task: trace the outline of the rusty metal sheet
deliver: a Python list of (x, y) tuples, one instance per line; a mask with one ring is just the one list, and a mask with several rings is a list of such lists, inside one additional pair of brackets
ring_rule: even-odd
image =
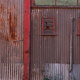
[(0, 69), (0, 80), (22, 80), (23, 78), (23, 52), (24, 36), (24, 0), (0, 0), (0, 66), (1, 64)]

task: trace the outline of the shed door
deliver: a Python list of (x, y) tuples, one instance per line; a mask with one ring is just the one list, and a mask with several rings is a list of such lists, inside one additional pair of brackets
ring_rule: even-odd
[[(72, 78), (78, 80), (80, 80), (80, 53), (80, 36), (77, 34), (79, 34), (80, 20), (79, 22), (80, 13), (80, 9), (72, 8), (71, 9), (65, 8), (46, 8), (42, 7), (44, 8), (32, 8), (31, 17), (31, 74), (30, 76), (31, 80), (70, 80)], [(55, 18), (55, 33), (49, 34), (50, 33), (49, 31), (42, 33), (44, 29), (45, 32), (45, 28), (43, 28), (44, 24), (46, 24), (45, 21), (45, 17), (48, 22), (46, 23), (52, 23), (50, 22), (49, 22), (49, 18)], [(51, 25), (49, 24), (48, 28)]]

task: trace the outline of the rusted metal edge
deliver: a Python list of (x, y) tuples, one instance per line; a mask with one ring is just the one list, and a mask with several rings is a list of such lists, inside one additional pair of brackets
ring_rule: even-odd
[(30, 61), (30, 0), (25, 0), (25, 9), (24, 7), (25, 11), (25, 21), (24, 34), (24, 80), (29, 80), (29, 70), (30, 68), (29, 67), (30, 63), (29, 65)]
[(31, 6), (31, 8), (45, 8), (46, 9), (50, 8), (54, 8), (67, 9), (80, 9), (80, 6)]

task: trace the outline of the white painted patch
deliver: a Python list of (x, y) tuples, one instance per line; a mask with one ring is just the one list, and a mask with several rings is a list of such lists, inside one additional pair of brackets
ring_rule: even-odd
[[(61, 64), (55, 63), (57, 64), (51, 63), (46, 63), (45, 66), (45, 76), (46, 76), (51, 80), (57, 80), (57, 79), (60, 80), (69, 80), (69, 64)], [(59, 78), (60, 79), (58, 79), (58, 78)]]

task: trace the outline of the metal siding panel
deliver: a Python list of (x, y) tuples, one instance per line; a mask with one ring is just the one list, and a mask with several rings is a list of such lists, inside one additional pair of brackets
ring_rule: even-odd
[(0, 79), (3, 80), (22, 80), (23, 78), (23, 53), (24, 35), (23, 37), (24, 33), (24, 29), (23, 31), (24, 25), (24, 0), (0, 0), (0, 66), (1, 64), (0, 69)]
[[(53, 64), (59, 63), (61, 67), (62, 63), (63, 64), (67, 65), (68, 64), (69, 66), (70, 60), (70, 40), (71, 22), (72, 22), (70, 17), (71, 13), (73, 13), (73, 17), (77, 19), (74, 22), (74, 59), (73, 57), (74, 64), (80, 64), (80, 58), (79, 54), (80, 50), (79, 48), (80, 46), (79, 41), (80, 43), (79, 39), (80, 39), (78, 35), (77, 37), (78, 29), (78, 19), (80, 16), (80, 10), (78, 9), (62, 9), (54, 8), (56, 9), (52, 8), (50, 9), (44, 8), (38, 8), (40, 9), (36, 8), (37, 9), (33, 8), (32, 10), (31, 17), (31, 80), (39, 80), (44, 79), (44, 75), (43, 75), (45, 71), (45, 63), (55, 63)], [(41, 33), (42, 29), (42, 18), (46, 18), (45, 17), (51, 18), (55, 17), (55, 30), (56, 36), (41, 36), (42, 32)], [(61, 69), (65, 75), (66, 75), (65, 71), (66, 67), (62, 66)], [(56, 70), (55, 73), (56, 75)], [(79, 73), (78, 74), (79, 76)]]

